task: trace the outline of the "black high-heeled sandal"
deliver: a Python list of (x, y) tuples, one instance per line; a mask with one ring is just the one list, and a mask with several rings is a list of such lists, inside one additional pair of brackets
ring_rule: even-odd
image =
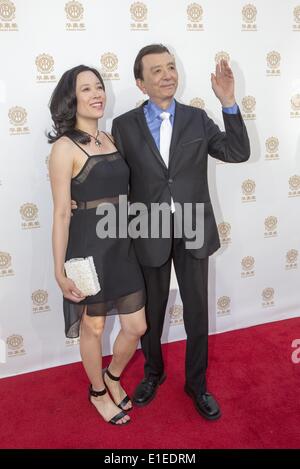
[[(107, 392), (106, 388), (100, 391), (94, 391), (92, 387), (92, 385), (90, 385), (88, 391), (88, 398), (89, 402), (93, 405), (91, 399), (92, 395), (93, 397), (97, 397), (105, 395)], [(118, 425), (117, 424), (118, 421), (127, 415), (125, 411), (123, 410), (117, 414), (113, 417), (106, 423), (109, 423), (114, 425)], [(124, 423), (118, 424), (120, 426), (128, 424), (131, 421), (129, 420), (128, 420)]]
[[(120, 403), (118, 404), (115, 403), (120, 409), (126, 412), (127, 412), (131, 411), (133, 407), (131, 406), (130, 408), (126, 409), (124, 409), (124, 406), (131, 400), (129, 396), (126, 393), (126, 395)], [(105, 383), (105, 380), (104, 375), (107, 374), (110, 379), (114, 381), (120, 381), (120, 377), (117, 377), (111, 374), (111, 372), (107, 369), (109, 368), (105, 368), (104, 370), (103, 368), (103, 378)], [(107, 387), (109, 390), (108, 386)]]

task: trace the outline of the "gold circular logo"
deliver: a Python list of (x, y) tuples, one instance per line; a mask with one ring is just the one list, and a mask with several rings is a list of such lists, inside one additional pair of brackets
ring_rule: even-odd
[(9, 336), (6, 341), (8, 348), (12, 350), (15, 350), (19, 348), (23, 345), (23, 337), (20, 335), (11, 335), (13, 336)]
[(253, 268), (255, 263), (255, 261), (254, 257), (250, 256), (247, 256), (242, 259), (241, 263), (243, 270), (247, 271)]
[(112, 72), (116, 70), (118, 66), (118, 59), (116, 55), (112, 53), (106, 53), (101, 56), (101, 60), (100, 60), (102, 65), (107, 72)]
[(22, 218), (26, 221), (30, 221), (34, 220), (37, 216), (38, 212), (38, 209), (36, 205), (31, 203), (26, 203), (21, 206), (20, 211)]
[(298, 255), (298, 251), (294, 249), (292, 249), (288, 251), (286, 255), (287, 262), (292, 263), (297, 261)]
[(244, 6), (242, 10), (242, 14), (243, 18), (246, 23), (252, 23), (255, 21), (257, 13), (257, 10), (255, 6), (251, 4), (248, 4)]
[(273, 51), (272, 51), (267, 54), (267, 63), (270, 68), (274, 69), (279, 68), (280, 64), (281, 57), (279, 52)]
[(262, 296), (265, 301), (269, 301), (273, 299), (274, 297), (274, 289), (270, 287), (266, 288), (265, 288), (262, 293)]
[(299, 5), (295, 7), (293, 12), (294, 14), (294, 21), (298, 23), (300, 23), (300, 5)]
[(265, 226), (267, 230), (271, 231), (277, 228), (277, 224), (278, 222), (277, 217), (274, 216), (270, 216), (265, 219)]
[(17, 106), (15, 106), (9, 110), (8, 116), (11, 124), (15, 125), (16, 126), (24, 125), (26, 123), (27, 117), (27, 113), (25, 109), (21, 107)]
[(183, 307), (180, 305), (174, 305), (171, 309), (170, 307), (169, 313), (172, 319), (180, 319), (178, 318), (182, 317), (183, 311)]
[(247, 96), (242, 99), (242, 104), (244, 112), (253, 112), (255, 108), (256, 105), (256, 101), (254, 97), (252, 96)]
[(218, 299), (217, 304), (218, 308), (222, 310), (228, 309), (230, 306), (231, 299), (227, 296), (223, 296)]
[(249, 179), (246, 179), (242, 184), (242, 190), (245, 195), (250, 195), (254, 193), (255, 191), (256, 185), (254, 181)]
[(299, 190), (300, 188), (300, 176), (298, 175), (294, 175), (289, 178), (289, 186), (291, 190)]
[(193, 4), (188, 5), (187, 9), (187, 13), (189, 21), (194, 22), (198, 22), (202, 20), (203, 11), (202, 6), (196, 3), (191, 3)]
[(41, 55), (37, 56), (35, 62), (39, 73), (49, 73), (53, 71), (54, 67), (54, 60), (52, 56), (48, 54), (39, 54)]
[(14, 5), (11, 1), (7, 0), (0, 0), (0, 18), (4, 21), (10, 21), (15, 18), (15, 13), (16, 9)]
[(205, 107), (205, 103), (203, 99), (196, 97), (197, 98), (193, 98), (190, 102), (190, 106), (196, 107), (197, 108), (204, 109)]
[(84, 8), (83, 8), (82, 4), (75, 0), (68, 2), (65, 7), (65, 11), (67, 15), (67, 18), (71, 21), (77, 21), (82, 19), (83, 17)]
[(266, 140), (266, 150), (271, 153), (278, 152), (279, 142), (278, 138), (272, 136)]
[(231, 230), (231, 226), (230, 224), (226, 222), (223, 222), (218, 225), (218, 230), (221, 237), (225, 237), (229, 236)]
[(133, 20), (138, 22), (145, 21), (147, 18), (147, 7), (144, 3), (138, 2), (136, 2), (131, 5), (130, 10), (131, 16)]
[(10, 254), (9, 254), (5, 252), (0, 252), (0, 268), (7, 268), (11, 266), (11, 258)]
[(297, 95), (292, 96), (291, 101), (291, 103), (293, 110), (298, 111), (300, 110), (300, 94), (295, 94)]
[(48, 299), (48, 294), (46, 291), (42, 290), (38, 290), (32, 293), (32, 300), (35, 305), (39, 306), (44, 305), (47, 303)]
[(230, 60), (230, 56), (227, 52), (223, 51), (218, 52), (215, 56), (215, 62), (216, 64), (220, 62), (222, 60), (226, 60), (228, 63)]

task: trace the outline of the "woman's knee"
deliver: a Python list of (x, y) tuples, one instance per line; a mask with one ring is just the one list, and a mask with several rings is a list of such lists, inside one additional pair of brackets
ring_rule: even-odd
[(102, 336), (104, 330), (105, 322), (104, 318), (100, 317), (93, 317), (85, 315), (82, 322), (82, 332), (96, 337), (99, 338)]
[(139, 338), (144, 335), (147, 329), (147, 326), (145, 321), (142, 321), (140, 322), (128, 325), (123, 326), (123, 328), (122, 328), (125, 333), (137, 337), (135, 338)]

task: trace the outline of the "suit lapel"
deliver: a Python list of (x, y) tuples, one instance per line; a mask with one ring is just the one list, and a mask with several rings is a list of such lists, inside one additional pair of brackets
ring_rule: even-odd
[(137, 117), (138, 123), (147, 143), (153, 153), (157, 159), (163, 166), (165, 169), (166, 167), (165, 163), (160, 153), (152, 136), (148, 127), (144, 113), (144, 107), (145, 103), (137, 109)]
[(186, 112), (185, 113), (185, 108), (181, 104), (176, 101), (175, 113), (173, 125), (172, 137), (170, 146), (169, 161), (169, 166), (170, 164), (171, 158), (173, 157), (175, 152), (178, 147), (178, 143), (186, 126), (188, 122), (188, 116)]

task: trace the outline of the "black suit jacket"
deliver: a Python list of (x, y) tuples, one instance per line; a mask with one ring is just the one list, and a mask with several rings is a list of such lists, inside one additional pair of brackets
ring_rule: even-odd
[[(176, 102), (175, 115), (170, 149), (169, 164), (167, 168), (157, 148), (154, 140), (148, 128), (143, 109), (145, 104), (118, 117), (113, 121), (112, 132), (116, 145), (126, 160), (130, 168), (130, 202), (142, 202), (149, 208), (152, 202), (160, 203), (165, 202), (170, 204), (172, 195), (174, 202), (185, 203), (204, 203), (204, 243), (200, 249), (191, 249), (189, 253), (196, 258), (201, 258), (209, 256), (220, 247), (219, 237), (210, 198), (207, 177), (207, 164), (208, 154), (225, 162), (238, 163), (248, 160), (250, 153), (250, 146), (246, 128), (239, 111), (237, 115), (223, 114), (225, 132), (221, 132), (218, 126), (207, 115), (205, 111)], [(146, 239), (140, 238), (134, 240), (135, 248), (140, 264), (150, 266), (159, 266), (166, 262), (170, 254), (172, 239), (160, 238), (156, 239), (150, 238)]]

